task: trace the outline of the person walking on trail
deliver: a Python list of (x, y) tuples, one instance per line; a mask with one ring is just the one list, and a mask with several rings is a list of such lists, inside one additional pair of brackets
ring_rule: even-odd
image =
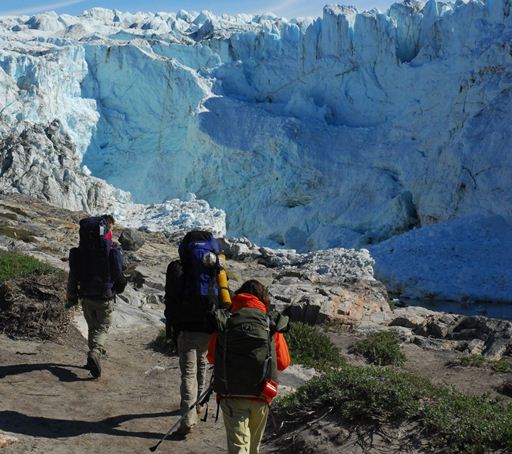
[(212, 335), (208, 349), (208, 361), (214, 365), (214, 388), (223, 416), (227, 439), (228, 454), (258, 454), (261, 441), (265, 428), (271, 401), (277, 394), (277, 371), (286, 369), (290, 364), (290, 357), (286, 341), (282, 333), (288, 330), (289, 318), (276, 312), (269, 312), (270, 301), (267, 288), (257, 280), (249, 280), (240, 287), (232, 301), (231, 310), (216, 311), (217, 332)]
[(209, 231), (191, 231), (185, 235), (178, 249), (180, 259), (170, 262), (166, 273), (165, 300), (166, 333), (168, 338), (172, 338), (176, 341), (181, 373), (180, 396), (181, 394), (180, 411), (183, 418), (176, 432), (183, 436), (189, 433), (196, 424), (202, 408), (190, 409), (205, 389), (208, 362), (206, 356), (209, 339), (214, 329), (213, 314), (219, 306), (219, 287), (217, 281), (220, 267), (218, 257), (221, 252), (218, 242)]
[(79, 239), (79, 247), (70, 249), (69, 260), (69, 274), (67, 290), (67, 308), (71, 307), (80, 301), (85, 319), (88, 326), (88, 351), (86, 367), (94, 378), (101, 377), (101, 366), (100, 357), (106, 353), (105, 346), (108, 330), (111, 324), (115, 295), (123, 292), (127, 282), (123, 274), (123, 256), (121, 248), (112, 241), (112, 233), (115, 220), (110, 214), (101, 216), (85, 218), (80, 221)]

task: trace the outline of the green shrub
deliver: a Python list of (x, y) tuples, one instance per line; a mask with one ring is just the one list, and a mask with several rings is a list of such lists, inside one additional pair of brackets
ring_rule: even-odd
[(7, 280), (25, 275), (34, 272), (59, 272), (61, 271), (30, 256), (14, 252), (0, 251), (0, 282), (3, 282)]
[(319, 328), (298, 322), (291, 323), (291, 329), (285, 336), (290, 352), (292, 363), (299, 364), (321, 370), (334, 367), (338, 367), (344, 364), (345, 362), (336, 346), (331, 341), (328, 336), (321, 332)]
[(504, 373), (508, 373), (512, 372), (512, 362), (505, 360), (501, 359), (503, 360), (496, 361), (492, 361), (491, 367), (495, 372)]
[(482, 355), (478, 355), (474, 354), (475, 355), (470, 355), (462, 358), (450, 364), (455, 365), (457, 365), (465, 367), (480, 367), (478, 368), (484, 367), (488, 364), (486, 360)]
[(505, 373), (512, 372), (512, 362), (503, 359), (499, 360), (492, 360), (485, 357), (481, 355), (474, 354), (463, 357), (448, 364), (451, 366), (474, 367), (481, 368), (490, 368), (496, 372)]
[(400, 351), (400, 341), (396, 333), (387, 331), (372, 333), (364, 339), (353, 344), (350, 352), (364, 356), (369, 362), (382, 366), (385, 365), (393, 365), (400, 366), (404, 364), (406, 359), (404, 354)]
[(295, 422), (303, 425), (305, 415), (312, 420), (321, 412), (331, 408), (334, 415), (350, 426), (366, 426), (375, 428), (384, 425), (398, 426), (403, 423), (415, 429), (409, 433), (413, 441), (429, 440), (431, 452), (500, 452), (509, 452), (512, 447), (512, 405), (483, 396), (478, 397), (468, 396), (450, 387), (434, 385), (428, 380), (400, 370), (372, 366), (360, 367), (346, 365), (337, 370), (332, 370), (314, 378), (301, 387), (293, 394), (280, 399), (276, 403), (278, 414), (285, 412), (288, 418), (296, 418)]

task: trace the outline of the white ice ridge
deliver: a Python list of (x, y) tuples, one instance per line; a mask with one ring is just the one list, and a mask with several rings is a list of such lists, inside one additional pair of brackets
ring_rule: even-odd
[(184, 230), (208, 230), (218, 237), (226, 234), (225, 214), (222, 210), (211, 207), (206, 201), (197, 199), (194, 194), (189, 194), (186, 200), (173, 199), (160, 204), (152, 204), (148, 205), (129, 203), (125, 204), (119, 203), (114, 206), (112, 211), (116, 220), (124, 226), (156, 232), (166, 232), (171, 233)]
[(430, 0), (426, 4), (413, 2), (392, 5), (384, 14), (376, 10), (359, 12), (353, 7), (325, 6), (322, 19), (287, 19), (269, 15), (216, 16), (208, 12), (130, 13), (94, 8), (78, 17), (49, 13), (28, 17), (0, 17), (0, 135), (17, 127), (20, 120), (45, 124), (58, 118), (93, 174), (132, 194), (136, 202), (155, 203), (194, 194), (226, 212), (229, 234), (242, 234), (262, 244), (287, 246), (298, 250), (371, 244), (416, 227), (469, 216), (501, 216), (507, 223), (512, 221), (512, 160), (510, 151), (512, 95), (512, 23), (509, 0), (493, 0), (450, 3)]

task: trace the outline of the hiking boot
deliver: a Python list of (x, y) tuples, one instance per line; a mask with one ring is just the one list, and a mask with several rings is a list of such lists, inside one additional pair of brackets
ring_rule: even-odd
[(97, 378), (101, 376), (101, 365), (100, 361), (99, 356), (96, 352), (92, 351), (89, 351), (88, 354), (87, 359), (87, 363), (85, 367), (90, 371), (92, 376), (95, 378)]

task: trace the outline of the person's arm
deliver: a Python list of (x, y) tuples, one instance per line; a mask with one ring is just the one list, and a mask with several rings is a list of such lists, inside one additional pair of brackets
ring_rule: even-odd
[(277, 367), (280, 372), (285, 369), (291, 364), (291, 360), (287, 344), (283, 334), (278, 332), (274, 334), (274, 339), (276, 347), (276, 357)]
[(124, 265), (124, 258), (123, 253), (120, 247), (113, 245), (111, 251), (111, 270), (110, 268), (113, 285), (113, 289), (116, 294), (121, 294), (124, 290), (127, 284), (127, 280), (123, 273)]
[(79, 252), (78, 248), (72, 248), (69, 253), (69, 272), (67, 286), (67, 306), (70, 307), (73, 305), (78, 303), (78, 298), (79, 294), (78, 290), (79, 278), (79, 258), (78, 256)]

